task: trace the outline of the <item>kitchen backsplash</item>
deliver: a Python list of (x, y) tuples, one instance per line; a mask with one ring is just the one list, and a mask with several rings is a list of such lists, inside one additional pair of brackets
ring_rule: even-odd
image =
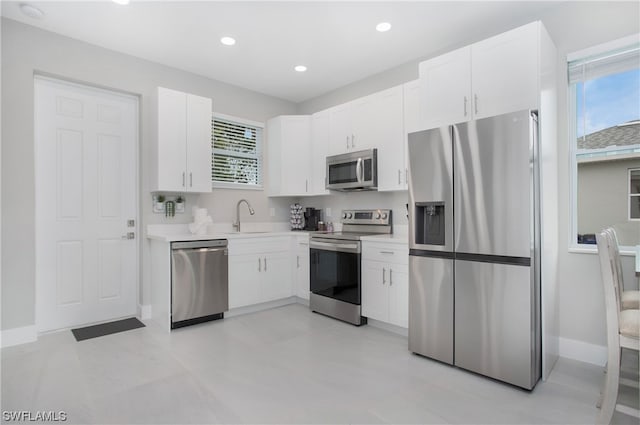
[[(296, 201), (304, 207), (322, 208), (322, 220), (326, 222), (340, 222), (340, 214), (343, 209), (368, 209), (381, 208), (393, 210), (393, 225), (408, 225), (406, 205), (408, 201), (408, 191), (390, 192), (380, 192), (368, 191), (366, 192), (331, 192), (331, 195), (325, 196), (298, 198)], [(327, 217), (327, 207), (331, 210), (331, 215)]]

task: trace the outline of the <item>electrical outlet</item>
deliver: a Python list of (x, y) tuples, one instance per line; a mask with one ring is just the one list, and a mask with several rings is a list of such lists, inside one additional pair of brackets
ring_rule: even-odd
[(326, 217), (332, 217), (331, 212), (331, 208), (326, 208)]
[(275, 208), (271, 207), (269, 210), (270, 214), (270, 217), (275, 217)]

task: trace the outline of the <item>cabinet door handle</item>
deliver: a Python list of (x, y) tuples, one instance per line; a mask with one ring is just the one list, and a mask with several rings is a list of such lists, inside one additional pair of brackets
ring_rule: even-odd
[(264, 261), (264, 270), (266, 273), (267, 269), (267, 260), (265, 256)]
[(189, 173), (190, 179), (190, 187), (194, 186), (193, 185), (192, 182), (193, 184), (192, 179), (193, 181), (192, 176), (192, 172)]
[(464, 102), (463, 100), (464, 110), (464, 115), (466, 118), (467, 114), (467, 105), (468, 101), (467, 96), (464, 96)]
[(382, 270), (382, 283), (383, 285), (386, 283), (385, 276), (386, 270), (384, 267)]
[(478, 98), (477, 94), (474, 94), (474, 98), (475, 106), (474, 105), (475, 114), (478, 114)]
[(355, 136), (356, 135), (352, 134), (351, 143), (351, 147), (354, 148), (355, 146), (354, 139), (355, 141)]
[(182, 186), (185, 187), (185, 178), (186, 174), (184, 171), (182, 174)]
[(401, 183), (401, 171), (402, 170), (398, 169), (398, 185), (402, 184)]
[(298, 254), (296, 258), (297, 260), (297, 268), (300, 268), (300, 257)]
[(261, 266), (261, 260), (262, 259), (258, 258), (258, 271), (260, 272), (262, 271)]
[(408, 170), (409, 169), (405, 168), (405, 184), (408, 184)]
[(392, 270), (390, 267), (389, 272), (389, 284), (391, 287), (393, 283), (392, 280)]
[(346, 146), (348, 150), (349, 148), (349, 136), (346, 136)]

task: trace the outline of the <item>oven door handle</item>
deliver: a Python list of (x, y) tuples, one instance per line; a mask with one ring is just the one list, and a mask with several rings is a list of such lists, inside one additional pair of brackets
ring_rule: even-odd
[(309, 246), (312, 250), (313, 248), (317, 249), (331, 251), (339, 252), (356, 253), (360, 253), (360, 246), (359, 242), (351, 243), (339, 243), (323, 242), (311, 240)]

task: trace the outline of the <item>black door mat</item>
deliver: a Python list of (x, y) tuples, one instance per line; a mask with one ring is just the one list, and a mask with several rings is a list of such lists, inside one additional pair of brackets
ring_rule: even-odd
[(126, 331), (146, 326), (136, 318), (129, 318), (112, 322), (75, 329), (71, 330), (76, 340), (79, 341)]

